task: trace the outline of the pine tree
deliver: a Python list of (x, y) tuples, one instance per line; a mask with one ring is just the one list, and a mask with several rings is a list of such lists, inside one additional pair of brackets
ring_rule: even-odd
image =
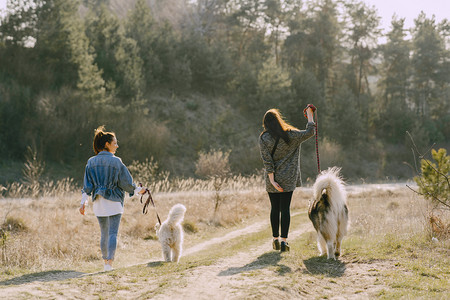
[(405, 40), (406, 32), (404, 28), (404, 19), (397, 19), (394, 15), (391, 25), (392, 29), (387, 35), (388, 40), (386, 44), (380, 47), (383, 60), (380, 73), (380, 78), (378, 82), (378, 86), (379, 90), (375, 112), (377, 120), (375, 121), (379, 138), (395, 143), (403, 140), (405, 131), (410, 130), (413, 124), (413, 114), (407, 102), (409, 81), (411, 74), (411, 64), (409, 56), (411, 47), (409, 42)]
[(432, 149), (431, 153), (435, 163), (429, 160), (423, 159), (421, 161), (421, 175), (414, 177), (415, 182), (418, 184), (420, 193), (424, 195), (425, 198), (437, 205), (443, 205), (450, 208), (450, 202), (449, 198), (450, 194), (450, 185), (449, 181), (450, 169), (450, 157), (445, 149), (442, 148), (437, 151)]
[(441, 130), (439, 128), (442, 120), (448, 119), (450, 105), (448, 103), (448, 86), (449, 80), (442, 71), (445, 64), (447, 54), (445, 50), (445, 44), (443, 39), (440, 35), (434, 17), (428, 19), (424, 13), (421, 13), (415, 21), (415, 26), (412, 31), (413, 39), (413, 53), (412, 62), (413, 70), (412, 91), (411, 95), (414, 102), (416, 113), (420, 118), (418, 120), (418, 125), (424, 128), (433, 141), (441, 141), (445, 140)]
[(44, 1), (38, 12), (38, 16), (36, 48), (42, 61), (49, 66), (49, 72), (54, 72), (55, 81), (54, 86), (58, 88), (64, 85), (75, 87), (79, 90), (84, 98), (92, 103), (102, 103), (105, 99), (105, 93), (104, 82), (101, 76), (101, 73), (94, 62), (94, 55), (91, 51), (89, 45), (89, 41), (85, 34), (84, 25), (78, 13), (79, 1), (67, 0), (51, 0)]
[(133, 39), (137, 44), (139, 55), (143, 62), (143, 71), (145, 75), (145, 82), (148, 87), (158, 85), (160, 79), (163, 72), (163, 65), (156, 53), (156, 46), (159, 30), (155, 21), (153, 18), (151, 11), (145, 0), (137, 0), (135, 7), (129, 14), (126, 19), (125, 26), (125, 31), (126, 37)]
[(139, 55), (139, 51), (136, 41), (130, 38), (125, 37), (125, 33), (120, 23), (120, 20), (104, 5), (102, 5), (91, 12), (86, 21), (88, 30), (87, 35), (91, 44), (97, 55), (95, 61), (96, 63), (103, 72), (103, 77), (107, 84), (109, 90), (112, 94), (116, 93), (124, 105), (141, 96), (144, 88), (144, 80), (142, 72), (142, 68), (143, 62)]

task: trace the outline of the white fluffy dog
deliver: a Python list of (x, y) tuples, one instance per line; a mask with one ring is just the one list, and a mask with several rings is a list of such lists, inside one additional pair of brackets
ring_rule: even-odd
[(348, 217), (348, 209), (346, 203), (347, 198), (344, 183), (339, 173), (341, 168), (333, 167), (321, 172), (317, 178), (313, 187), (313, 200), (309, 208), (309, 217), (313, 224), (318, 236), (317, 241), (320, 255), (324, 255), (326, 250), (328, 259), (335, 259), (340, 255), (341, 247), (341, 242), (343, 238), (347, 233)]
[(162, 251), (165, 262), (166, 261), (178, 262), (182, 254), (183, 234), (183, 230), (181, 224), (182, 220), (183, 221), (186, 208), (183, 204), (175, 204), (171, 209), (169, 213), (168, 217), (161, 225), (157, 224), (155, 225), (156, 232), (162, 247)]

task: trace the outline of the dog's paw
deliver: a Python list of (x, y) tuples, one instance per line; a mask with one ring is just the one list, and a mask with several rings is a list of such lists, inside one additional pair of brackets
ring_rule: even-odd
[(336, 260), (336, 257), (333, 255), (329, 255), (328, 254), (327, 259), (331, 259)]

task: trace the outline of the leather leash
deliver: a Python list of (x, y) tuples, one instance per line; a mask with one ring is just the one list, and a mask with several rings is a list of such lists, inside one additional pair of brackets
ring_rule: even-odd
[[(143, 210), (143, 214), (147, 214), (148, 212), (148, 207), (151, 201), (153, 207), (155, 208), (156, 215), (159, 223), (161, 226), (161, 221), (159, 216), (156, 210), (156, 207), (150, 191), (148, 188), (146, 188), (144, 194), (141, 195), (140, 202), (143, 203), (143, 201), (142, 201), (145, 194), (148, 194), (148, 197), (144, 205)], [(142, 184), (139, 185), (142, 187)]]
[(318, 121), (317, 108), (312, 104), (308, 104), (306, 108), (303, 110), (305, 118), (307, 118), (307, 116), (306, 112), (307, 108), (311, 108), (313, 110), (313, 114), (315, 114), (315, 137), (316, 153), (318, 169), (318, 173), (322, 172), (321, 171), (320, 166), (319, 154), (318, 145)]

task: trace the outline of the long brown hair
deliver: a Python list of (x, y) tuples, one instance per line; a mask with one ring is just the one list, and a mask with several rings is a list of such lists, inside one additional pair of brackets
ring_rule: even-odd
[(298, 129), (286, 122), (283, 117), (281, 113), (278, 109), (272, 108), (266, 112), (263, 118), (263, 124), (264, 132), (268, 132), (273, 138), (282, 138), (288, 144), (290, 140), (287, 131), (294, 130), (298, 130)]
[(103, 125), (98, 127), (95, 131), (95, 133), (93, 143), (93, 149), (96, 155), (100, 152), (105, 150), (105, 146), (107, 142), (112, 143), (113, 139), (116, 137), (114, 132), (106, 132), (105, 130), (105, 126)]

